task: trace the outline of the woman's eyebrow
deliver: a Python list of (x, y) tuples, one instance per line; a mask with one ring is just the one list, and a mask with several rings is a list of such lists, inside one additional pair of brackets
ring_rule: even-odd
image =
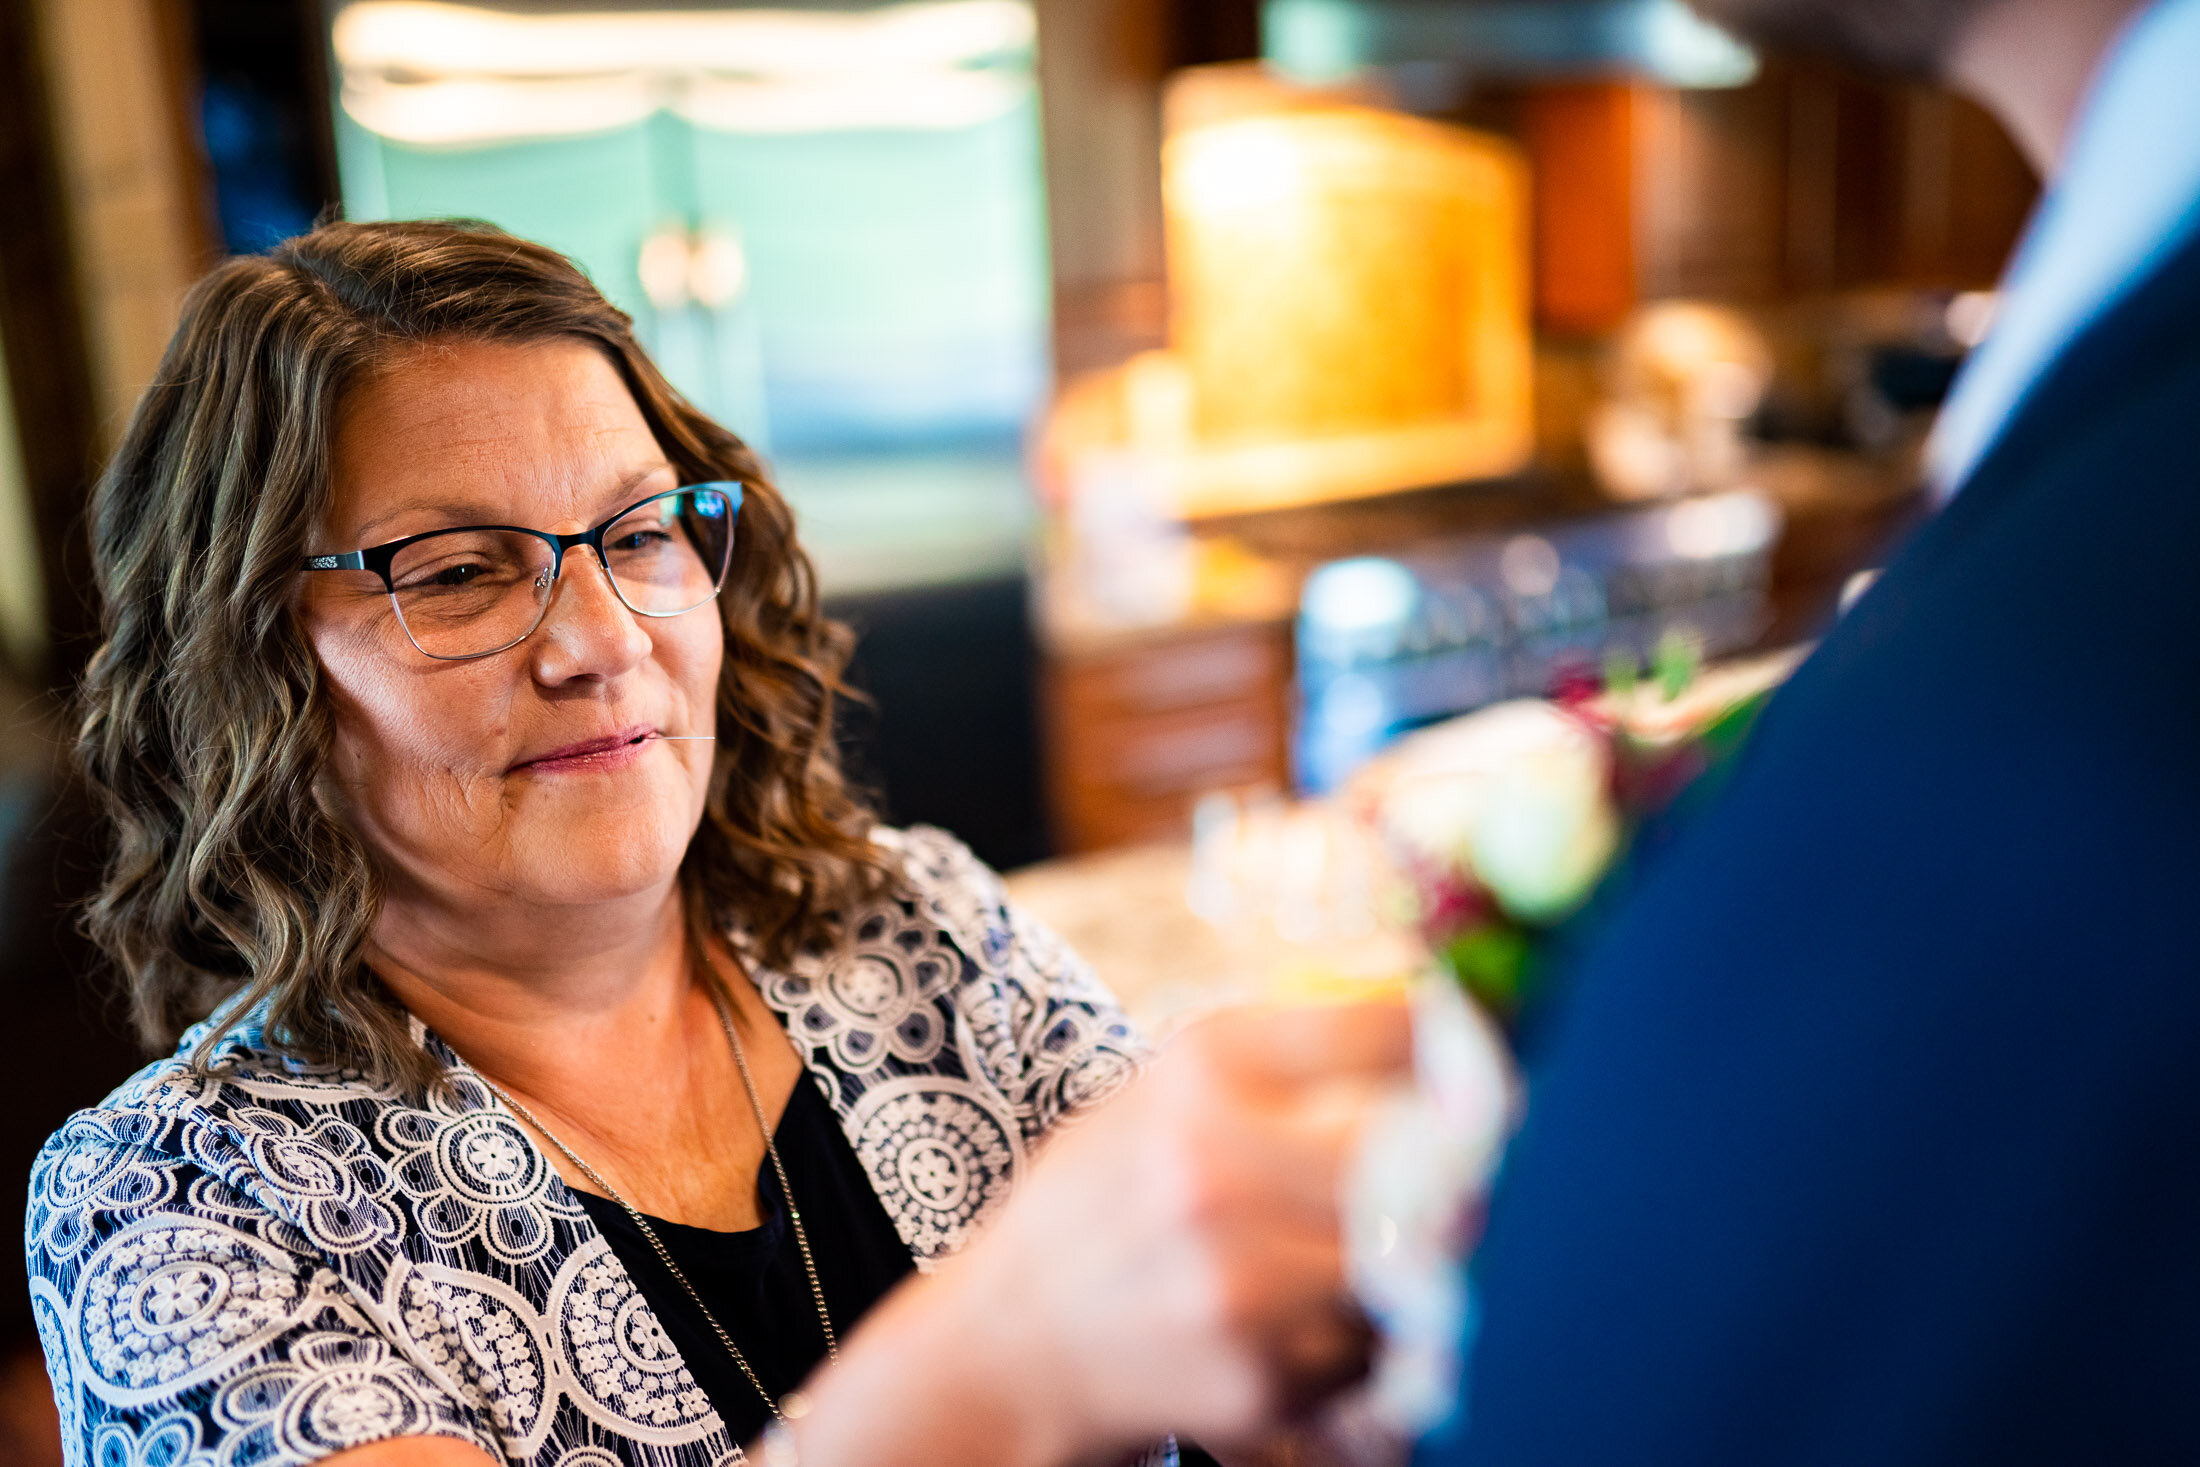
[[(360, 546), (376, 545), (375, 533), (380, 527), (410, 515), (434, 514), (445, 522), (437, 528), (481, 524), (512, 524), (505, 510), (479, 502), (422, 501), (398, 503), (369, 518), (356, 533)], [(611, 513), (631, 503), (643, 485), (657, 477), (676, 477), (676, 469), (668, 462), (660, 462), (631, 469), (603, 496), (603, 513)]]
[(641, 487), (656, 477), (676, 477), (676, 470), (669, 462), (661, 460), (653, 464), (630, 470), (610, 493), (606, 501), (607, 511), (624, 507)]
[(449, 526), (483, 523), (504, 523), (499, 511), (480, 503), (452, 503), (445, 501), (412, 501), (393, 506), (369, 518), (355, 534), (363, 547), (377, 544), (376, 533), (382, 526), (411, 515), (435, 514), (446, 519)]

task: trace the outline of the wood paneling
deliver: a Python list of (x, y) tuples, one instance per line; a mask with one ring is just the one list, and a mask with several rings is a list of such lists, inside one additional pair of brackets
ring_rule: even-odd
[(1058, 292), (1075, 300), (1105, 294), (1128, 283), (1158, 282), (1163, 274), (1160, 184), (1161, 88), (1170, 63), (1170, 12), (1168, 0), (1038, 0), (1039, 52), (1052, 252)]
[(1163, 90), (1170, 72), (1188, 66), (1254, 59), (1259, 53), (1259, 0), (1037, 0), (1050, 226), (1056, 299), (1056, 363), (1063, 375), (1112, 366), (1164, 343), (1166, 323), (1160, 180)]
[(1172, 61), (1177, 68), (1257, 59), (1261, 53), (1261, 0), (1173, 0)]
[(1524, 96), (1519, 118), (1532, 169), (1533, 253), (1536, 311), (1539, 324), (1563, 332), (1597, 333), (1617, 327), (1637, 302), (1635, 136), (1641, 89), (1622, 82), (1583, 82), (1534, 88)]
[(1985, 287), (1997, 280), (2037, 195), (2037, 182), (1999, 125), (1973, 104), (1943, 92), (1884, 84), (1821, 68), (1779, 66), (1743, 89), (1679, 91), (1617, 81), (1523, 87), (1511, 108), (1535, 172), (1537, 320), (1549, 330), (1584, 333), (1609, 331), (1639, 302), (1674, 295), (1753, 304), (1799, 295), (1883, 285), (1960, 289)]
[(1741, 88), (1696, 90), (1645, 89), (1634, 154), (1638, 213), (1635, 233), (1640, 287), (1645, 298), (1680, 296), (1739, 302), (1769, 301), (1785, 287), (1785, 90), (1775, 81)]
[(1291, 663), (1288, 625), (1266, 624), (1171, 632), (1127, 646), (1082, 653), (1058, 653), (1047, 662), (1043, 697), (1050, 802), (1058, 845), (1066, 851), (1089, 851), (1146, 840), (1179, 838), (1188, 831), (1191, 808), (1200, 795), (1215, 789), (1284, 788), (1288, 785), (1287, 716)]
[(1981, 288), (1996, 281), (2037, 197), (2038, 182), (2028, 163), (1995, 120), (1975, 104), (1943, 92), (1908, 87), (1890, 99), (1899, 140), (1899, 210), (1889, 234), (1896, 247), (1895, 268), (1907, 283), (1954, 288)]

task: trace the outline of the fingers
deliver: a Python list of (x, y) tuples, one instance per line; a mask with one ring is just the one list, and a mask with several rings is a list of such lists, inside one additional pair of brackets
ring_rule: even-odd
[(1272, 1338), (1268, 1364), (1278, 1386), (1277, 1415), (1287, 1420), (1303, 1417), (1338, 1392), (1364, 1378), (1372, 1365), (1376, 1335), (1372, 1326), (1358, 1307), (1333, 1300), (1328, 1307), (1306, 1312)]
[(1403, 1077), (1412, 1063), (1412, 1035), (1409, 1009), (1399, 1000), (1341, 1005), (1309, 1005), (1249, 1007), (1218, 1012), (1187, 1028), (1174, 1045), (1191, 1049), (1235, 1076), (1279, 1084), (1297, 1084), (1345, 1078), (1386, 1079)]
[(1286, 1246), (1269, 1249), (1272, 1292), (1249, 1317), (1241, 1318), (1233, 1335), (1249, 1353), (1265, 1386), (1257, 1416), (1239, 1423), (1238, 1431), (1302, 1416), (1338, 1391), (1364, 1377), (1372, 1362), (1375, 1334), (1366, 1317), (1338, 1285), (1324, 1286), (1318, 1282), (1328, 1263), (1311, 1249), (1294, 1250)]
[(1367, 1097), (1348, 1100), (1331, 1090), (1316, 1102), (1291, 1106), (1216, 1110), (1184, 1136), (1181, 1169), (1192, 1198), (1189, 1210), (1225, 1221), (1234, 1216), (1253, 1224), (1270, 1221), (1318, 1227), (1333, 1239), (1337, 1233), (1341, 1175), (1351, 1156), (1367, 1106)]
[(1204, 1212), (1232, 1203), (1319, 1219), (1334, 1232), (1340, 1176), (1371, 1105), (1402, 1083), (1410, 1063), (1411, 1035), (1407, 1009), (1393, 1002), (1360, 1005), (1245, 1009), (1218, 1014), (1187, 1031), (1156, 1068), (1149, 1098)]
[[(1358, 1310), (1341, 1296), (1333, 1246), (1305, 1236), (1273, 1236), (1209, 1257), (1201, 1283), (1188, 1282), (1178, 1291), (1184, 1313), (1178, 1327), (1161, 1329), (1148, 1346), (1167, 1358), (1175, 1347), (1189, 1351), (1178, 1358), (1157, 1360), (1161, 1373), (1149, 1390), (1174, 1397), (1175, 1412), (1163, 1422), (1168, 1428), (1219, 1439), (1242, 1438), (1278, 1420), (1297, 1415), (1365, 1373), (1371, 1355), (1371, 1332)], [(1181, 1384), (1208, 1371), (1235, 1388), (1182, 1391)]]
[(1410, 1024), (1402, 1003), (1239, 1010), (1187, 1029), (1140, 1081), (1049, 1146), (989, 1238), (968, 1257), (988, 1295), (1039, 1313), (1019, 1360), (1029, 1370), (1051, 1361), (1079, 1415), (1119, 1441), (1170, 1429), (1251, 1432), (1278, 1411), (1295, 1411), (1362, 1373), (1367, 1362), (1368, 1327), (1347, 1298), (1339, 1213), (1339, 1181), (1369, 1104), (1404, 1079), (1412, 1058)]
[(1265, 1339), (1302, 1319), (1335, 1309), (1344, 1294), (1342, 1260), (1334, 1238), (1309, 1229), (1276, 1229), (1251, 1245), (1230, 1250), (1220, 1261), (1217, 1282), (1223, 1294), (1218, 1311), (1229, 1328)]

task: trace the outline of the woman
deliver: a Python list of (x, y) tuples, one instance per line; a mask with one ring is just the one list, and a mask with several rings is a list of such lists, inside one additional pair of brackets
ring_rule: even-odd
[[(37, 1162), (26, 1232), (33, 1296), (73, 1460), (121, 1464), (342, 1461), (349, 1467), (725, 1463), (764, 1434), (767, 1461), (1054, 1463), (1183, 1430), (1230, 1435), (1355, 1368), (1360, 1334), (1338, 1295), (1333, 1182), (1352, 1106), (1302, 1107), (1314, 1081), (1384, 1078), (1402, 1058), (1395, 1012), (1269, 1016), (1214, 1029), (1134, 1083), (1140, 1043), (1106, 992), (949, 837), (878, 831), (840, 777), (830, 737), (845, 635), (822, 617), (789, 512), (748, 450), (669, 389), (616, 311), (559, 255), (489, 230), (440, 224), (335, 225), (222, 268), (202, 284), (94, 499), (91, 524), (106, 638), (87, 675), (79, 756), (114, 826), (114, 856), (90, 918), (154, 1038), (219, 1005), (174, 1051), (57, 1133)], [(1060, 1121), (1129, 1090), (1033, 1166)]]

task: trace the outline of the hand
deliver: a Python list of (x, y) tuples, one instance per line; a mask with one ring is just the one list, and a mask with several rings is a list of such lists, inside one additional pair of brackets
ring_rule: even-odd
[(1216, 1017), (1187, 1031), (1114, 1106), (1059, 1137), (972, 1263), (974, 1275), (993, 1270), (1035, 1331), (1032, 1354), (1080, 1405), (1087, 1445), (1134, 1441), (1172, 1430), (1221, 1442), (1311, 1404), (1365, 1370), (1368, 1330), (1344, 1294), (1338, 1204), (1340, 1175), (1367, 1102), (1403, 1078), (1411, 1041), (1402, 1009), (1383, 1007), (1250, 1011)]
[(1414, 1443), (1371, 1415), (1366, 1393), (1352, 1390), (1322, 1406), (1309, 1421), (1289, 1425), (1254, 1442), (1219, 1445), (1208, 1440), (1198, 1443), (1223, 1467), (1407, 1467)]
[(1364, 1372), (1371, 1337), (1344, 1289), (1338, 1208), (1339, 1177), (1368, 1105), (1407, 1079), (1412, 1040), (1402, 1004), (1229, 1012), (1188, 1028), (1125, 1093), (1054, 1139), (996, 1225), (962, 1256), (886, 1301), (809, 1390), (813, 1411), (797, 1430), (805, 1466), (994, 1463), (1043, 1467), (1131, 1446), (1175, 1431), (1213, 1442), (1239, 1441), (1303, 1410)]

